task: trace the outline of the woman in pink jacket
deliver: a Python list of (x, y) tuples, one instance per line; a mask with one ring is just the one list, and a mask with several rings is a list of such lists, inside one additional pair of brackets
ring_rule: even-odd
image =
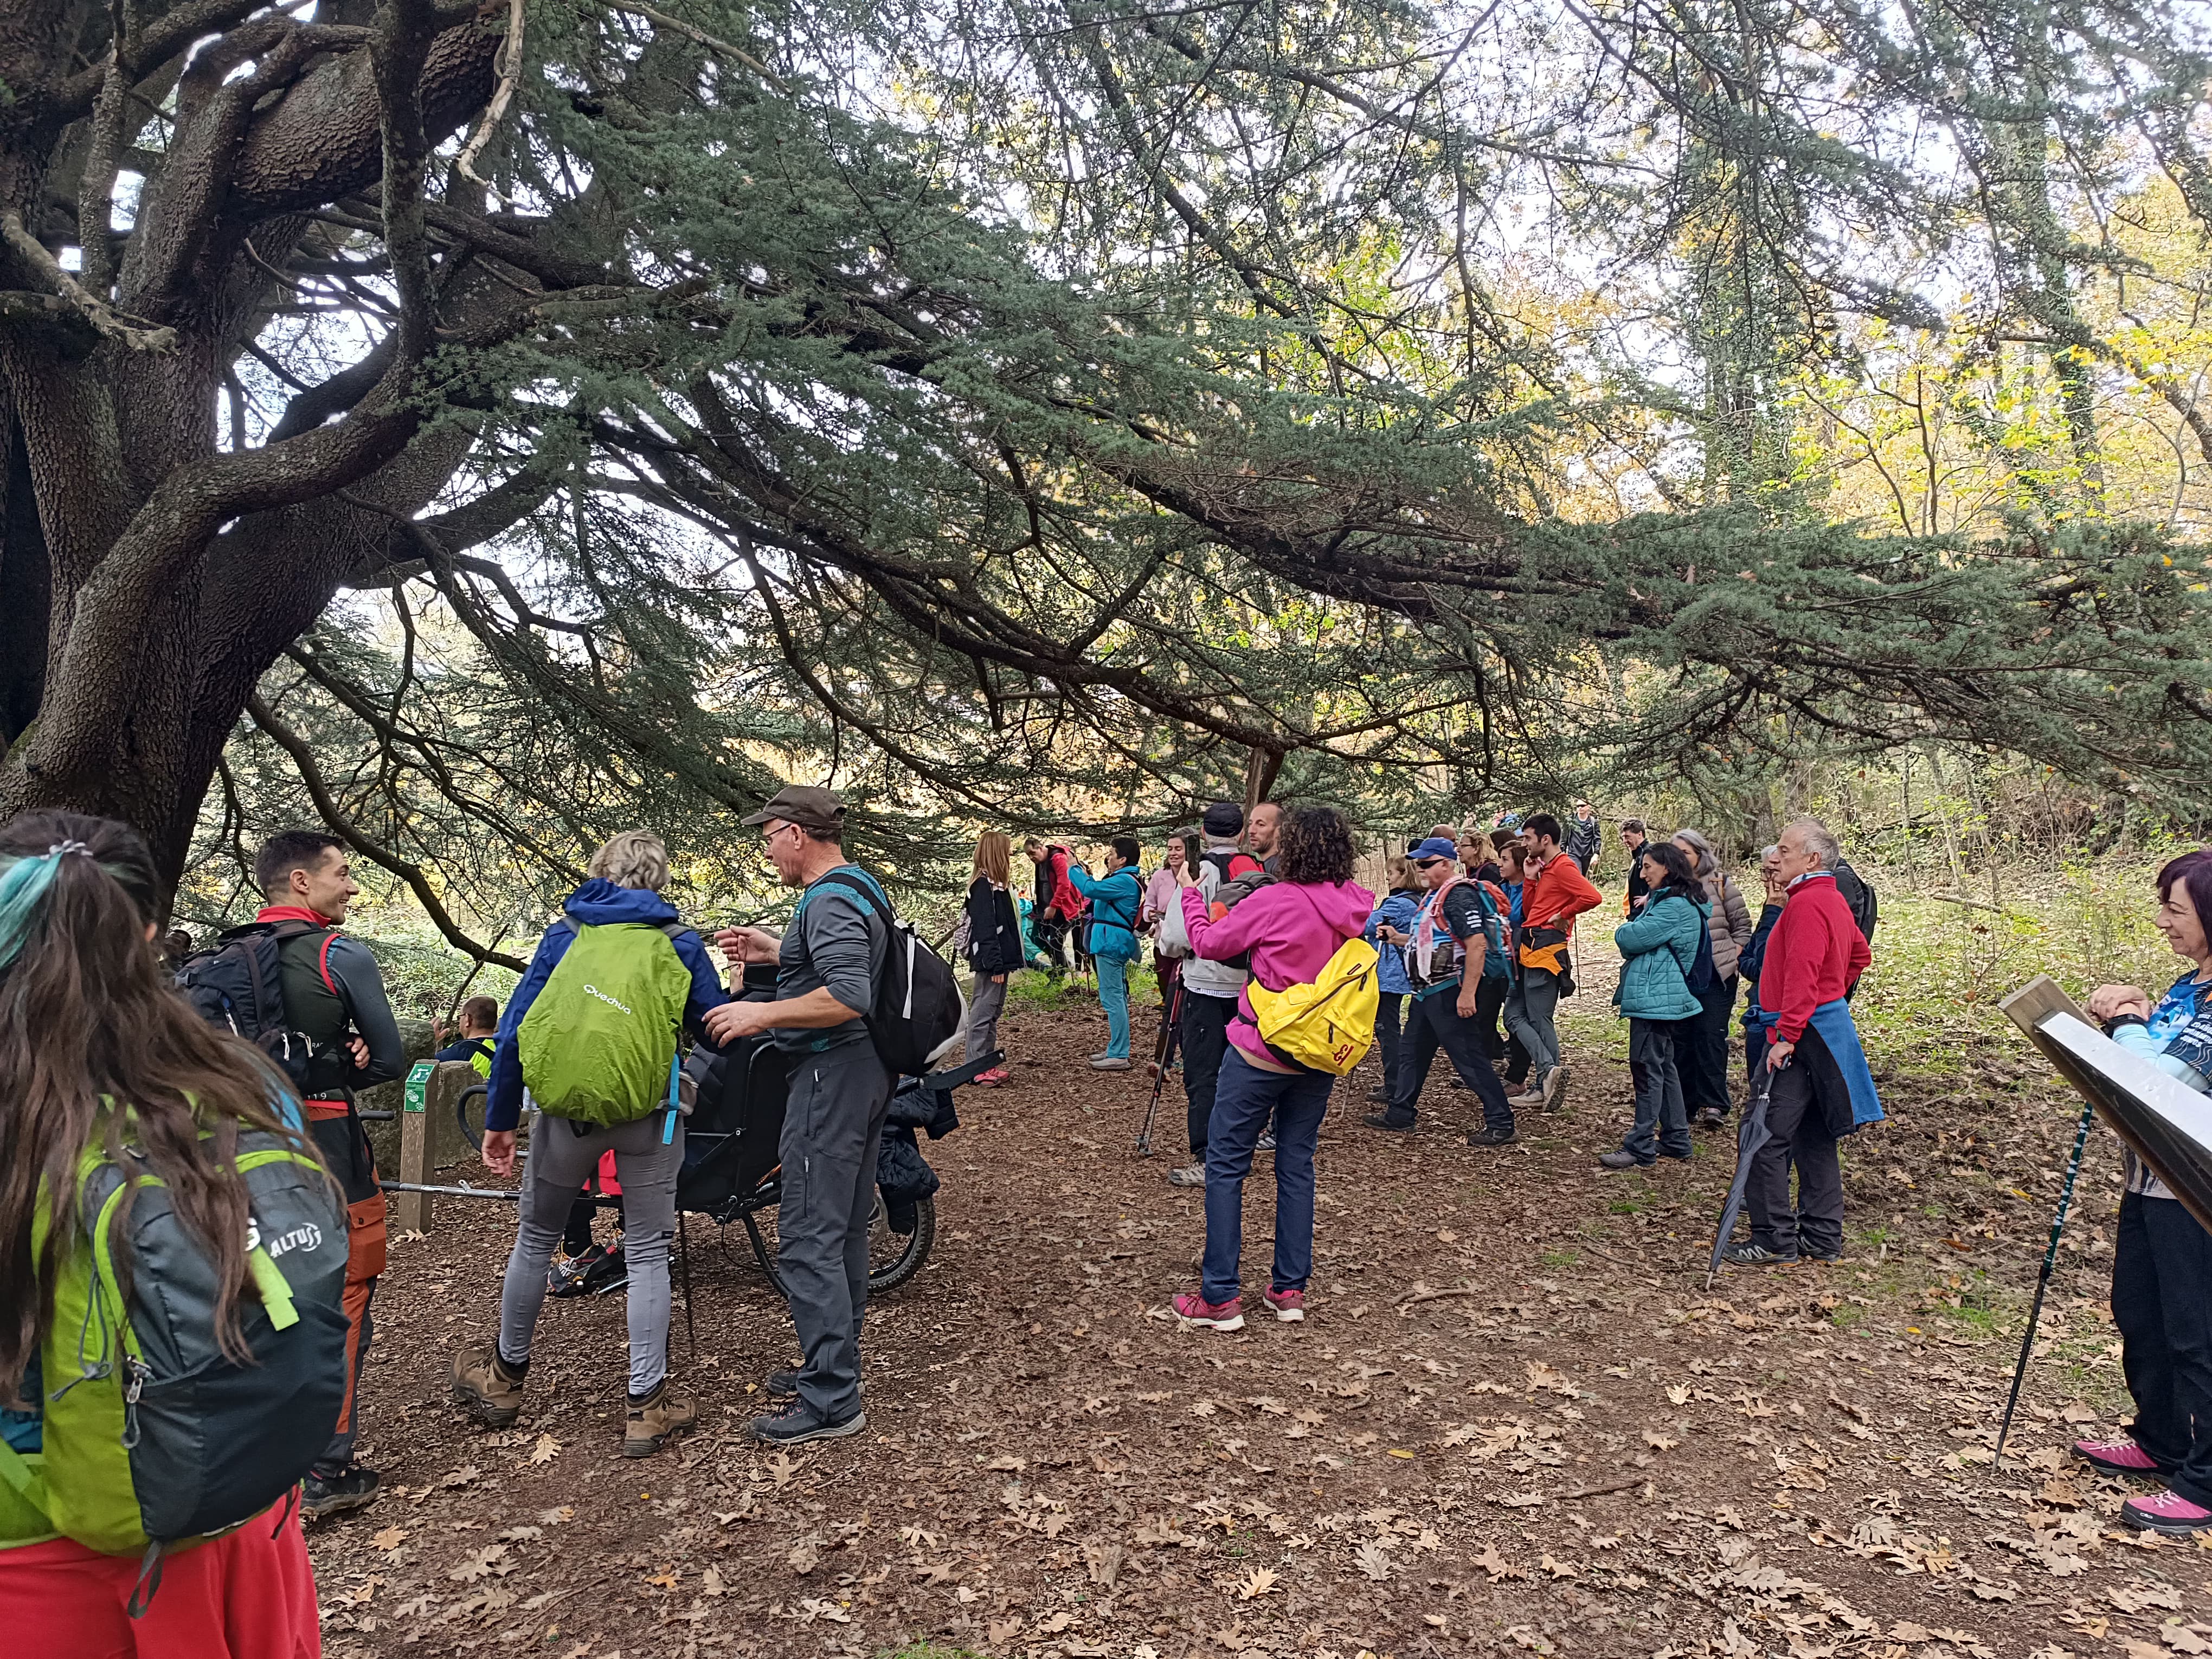
[[(1229, 1053), (1220, 1073), (1206, 1154), (1206, 1235), (1200, 1291), (1175, 1297), (1175, 1310), (1184, 1322), (1230, 1332), (1243, 1328), (1239, 1279), (1243, 1188), (1256, 1143), (1272, 1117), (1275, 1122), (1277, 1206), (1273, 1273), (1264, 1299), (1280, 1322), (1302, 1321), (1311, 1262), (1316, 1147), (1334, 1079), (1280, 1060), (1261, 1041), (1247, 994), (1229, 1027)], [(1374, 896), (1351, 880), (1356, 854), (1349, 821), (1333, 807), (1306, 807), (1291, 813), (1282, 830), (1274, 879), (1228, 908), (1218, 901), (1210, 908), (1188, 866), (1182, 874), (1182, 906), (1192, 947), (1198, 957), (1222, 962), (1249, 952), (1251, 976), (1271, 992), (1314, 980), (1345, 940), (1362, 934)]]

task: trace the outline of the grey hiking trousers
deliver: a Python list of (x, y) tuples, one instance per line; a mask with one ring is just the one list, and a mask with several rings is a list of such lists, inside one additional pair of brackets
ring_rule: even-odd
[(874, 1204), (878, 1146), (892, 1080), (870, 1043), (859, 1041), (817, 1054), (793, 1054), (787, 1108), (781, 1139), (781, 1186), (777, 1217), (777, 1270), (789, 1294), (790, 1311), (803, 1355), (798, 1383), (799, 1396), (809, 1413), (823, 1422), (844, 1422), (860, 1408), (860, 1338), (866, 1300), (869, 1224)]
[(509, 1364), (525, 1364), (548, 1287), (548, 1271), (572, 1205), (604, 1152), (612, 1150), (624, 1202), (623, 1252), (628, 1271), (629, 1393), (637, 1398), (649, 1393), (665, 1377), (672, 1306), (669, 1252), (675, 1224), (674, 1195), (685, 1137), (679, 1120), (672, 1139), (663, 1143), (668, 1114), (658, 1109), (641, 1120), (611, 1127), (591, 1127), (541, 1113), (534, 1121), (523, 1173), (518, 1236), (506, 1269), (501, 1308), (498, 1352)]

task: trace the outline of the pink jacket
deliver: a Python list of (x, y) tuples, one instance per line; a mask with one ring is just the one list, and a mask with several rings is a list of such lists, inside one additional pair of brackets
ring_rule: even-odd
[[(1210, 960), (1227, 960), (1249, 951), (1253, 979), (1268, 991), (1279, 991), (1292, 984), (1313, 981), (1346, 939), (1361, 935), (1375, 902), (1373, 896), (1358, 884), (1309, 884), (1278, 883), (1257, 890), (1231, 910), (1216, 904), (1210, 916), (1201, 890), (1192, 886), (1181, 890), (1183, 915), (1194, 954)], [(1268, 1054), (1258, 1035), (1248, 995), (1240, 993), (1238, 1014), (1229, 1027), (1229, 1039), (1248, 1060), (1273, 1073), (1285, 1069)]]

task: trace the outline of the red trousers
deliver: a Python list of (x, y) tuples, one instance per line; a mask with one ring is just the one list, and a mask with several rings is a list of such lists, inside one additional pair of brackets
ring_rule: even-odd
[(100, 1555), (66, 1539), (0, 1552), (0, 1623), (9, 1659), (318, 1659), (321, 1652), (315, 1587), (295, 1505), (274, 1539), (268, 1514), (226, 1535), (180, 1552), (165, 1560), (160, 1585), (144, 1614), (134, 1621), (125, 1613), (141, 1570), (138, 1558)]

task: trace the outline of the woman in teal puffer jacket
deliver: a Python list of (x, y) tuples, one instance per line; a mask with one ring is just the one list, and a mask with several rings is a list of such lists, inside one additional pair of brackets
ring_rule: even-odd
[(1650, 1167), (1661, 1157), (1689, 1160), (1692, 1140), (1676, 1057), (1680, 1023), (1693, 1019), (1702, 1010), (1701, 1000), (1688, 987), (1688, 976), (1706, 939), (1711, 908), (1689, 854), (1669, 842), (1653, 838), (1640, 849), (1641, 866), (1652, 890), (1641, 913), (1616, 929), (1615, 939), (1625, 958), (1615, 1003), (1631, 1023), (1630, 1056), (1635, 1090), (1635, 1120), (1620, 1151), (1601, 1154), (1601, 1165), (1612, 1170)]

